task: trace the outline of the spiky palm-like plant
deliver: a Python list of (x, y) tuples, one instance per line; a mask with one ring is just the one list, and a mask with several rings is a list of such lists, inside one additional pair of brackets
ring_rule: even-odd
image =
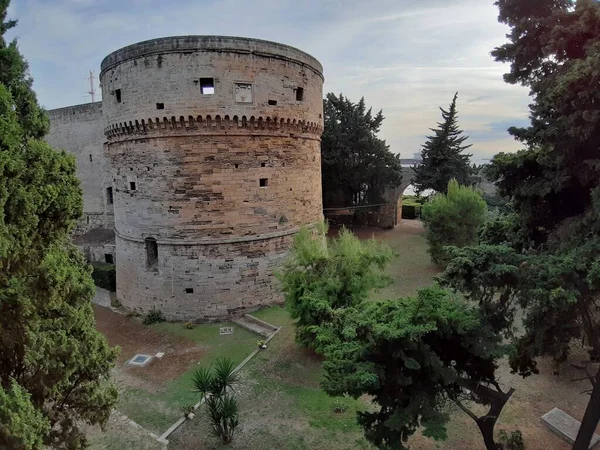
[(218, 358), (212, 368), (202, 367), (196, 370), (192, 380), (193, 386), (195, 391), (202, 394), (205, 399), (206, 409), (205, 415), (212, 428), (211, 433), (225, 444), (231, 443), (236, 429), (239, 424), (237, 400), (233, 394), (227, 391), (233, 391), (233, 387), (238, 381), (238, 377), (234, 372), (235, 367), (233, 361), (228, 358)]

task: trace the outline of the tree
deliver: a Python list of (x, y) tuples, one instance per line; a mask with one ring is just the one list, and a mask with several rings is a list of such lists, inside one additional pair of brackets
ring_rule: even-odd
[(484, 222), (487, 205), (479, 193), (469, 186), (460, 186), (455, 179), (448, 181), (447, 194), (438, 193), (429, 201), (422, 206), (421, 216), (427, 231), (426, 235), (429, 245), (429, 249), (433, 262), (437, 264), (445, 264), (448, 260), (448, 255), (445, 247), (450, 245), (460, 247), (477, 244), (478, 229)]
[[(325, 376), (322, 386), (329, 395), (349, 394), (355, 398), (367, 394), (380, 409), (358, 412), (358, 421), (364, 428), (367, 439), (380, 448), (405, 449), (404, 442), (420, 427), (424, 427), (424, 435), (438, 439), (446, 438), (446, 424), (449, 418), (449, 404), (456, 405), (471, 417), (479, 427), (488, 450), (497, 450), (498, 446), (494, 441), (494, 426), (502, 409), (513, 393), (513, 389), (503, 392), (495, 378), (496, 362), (506, 351), (498, 334), (492, 332), (481, 320), (477, 309), (436, 286), (418, 291), (417, 296), (379, 303), (369, 302), (335, 311), (331, 324), (321, 327), (319, 338), (325, 343)], [(468, 401), (490, 406), (488, 414), (477, 416), (468, 406)]]
[(292, 318), (296, 319), (296, 341), (302, 345), (318, 351), (322, 350), (320, 344), (315, 338), (319, 326), (330, 321), (335, 310), (341, 308), (356, 305), (367, 299), (369, 294), (373, 289), (385, 286), (389, 283), (389, 279), (383, 271), (393, 256), (393, 252), (387, 247), (373, 240), (361, 241), (346, 229), (342, 229), (338, 237), (325, 242), (323, 235), (313, 236), (309, 230), (301, 229), (294, 239), (294, 245), (282, 271), (278, 276), (285, 299)]
[(430, 130), (435, 134), (427, 137), (427, 141), (422, 146), (422, 162), (414, 168), (415, 175), (413, 183), (418, 193), (430, 188), (439, 193), (446, 193), (449, 181), (454, 178), (462, 185), (474, 185), (473, 172), (475, 168), (470, 167), (470, 154), (463, 154), (464, 150), (468, 149), (472, 145), (463, 145), (468, 137), (462, 135), (463, 131), (459, 129), (456, 105), (458, 93), (456, 93), (447, 111), (440, 107), (443, 121), (438, 123), (438, 128)]
[[(109, 347), (104, 337), (95, 330), (91, 302), (94, 292), (91, 270), (76, 247), (69, 243), (69, 235), (82, 210), (82, 195), (76, 175), (74, 158), (55, 150), (39, 139), (47, 129), (48, 119), (38, 105), (24, 61), (14, 41), (7, 45), (3, 36), (0, 40), (0, 393), (1, 415), (9, 414), (0, 427), (0, 443), (9, 442), (9, 448), (41, 448), (42, 444), (49, 447), (76, 449), (85, 447), (85, 438), (79, 423), (104, 424), (116, 402), (116, 389), (109, 382), (109, 372), (115, 361), (117, 351)], [(17, 23), (6, 20), (7, 0), (0, 0), (0, 31), (2, 35)]]
[[(538, 356), (553, 356), (557, 363), (566, 360), (573, 338), (584, 336), (594, 355), (600, 355), (599, 311), (595, 303), (600, 294), (600, 267), (598, 259), (600, 252), (600, 91), (596, 88), (600, 80), (600, 3), (593, 0), (541, 0), (534, 2), (515, 0), (498, 0), (500, 21), (510, 26), (509, 42), (494, 50), (495, 60), (510, 63), (510, 72), (505, 75), (506, 82), (528, 86), (533, 100), (530, 106), (531, 126), (524, 128), (512, 128), (508, 131), (527, 147), (516, 154), (499, 154), (493, 160), (486, 174), (496, 183), (501, 195), (508, 197), (518, 216), (518, 239), (506, 246), (488, 245), (458, 250), (443, 277), (446, 283), (492, 309), (506, 309), (508, 317), (496, 326), (507, 330), (513, 325), (510, 316), (515, 304), (524, 310), (524, 335), (512, 337), (518, 350), (511, 359), (512, 368), (525, 375), (537, 372), (535, 361)], [(591, 396), (574, 446), (574, 450), (586, 450), (600, 418), (600, 372), (588, 375), (592, 384)]]
[(235, 432), (239, 424), (237, 399), (231, 391), (233, 387), (238, 381), (233, 361), (228, 358), (218, 358), (215, 362), (213, 368), (202, 367), (196, 370), (192, 379), (192, 383), (195, 391), (201, 394), (205, 400), (206, 410), (205, 415), (211, 426), (211, 433), (225, 445), (232, 442)]
[(339, 96), (329, 93), (324, 101), (324, 130), (321, 142), (323, 201), (325, 207), (352, 206), (382, 203), (385, 189), (398, 186), (402, 178), (402, 169), (398, 155), (393, 154), (386, 143), (377, 136), (384, 118), (380, 110), (374, 117), (371, 109), (367, 109), (363, 98), (357, 103), (352, 102), (341, 94)]

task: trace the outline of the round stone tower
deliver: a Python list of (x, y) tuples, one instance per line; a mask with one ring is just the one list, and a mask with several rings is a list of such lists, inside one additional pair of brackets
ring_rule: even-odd
[(316, 59), (297, 49), (277, 43), (253, 39), (213, 36), (183, 36), (144, 41), (113, 52), (101, 62), (101, 77), (105, 131), (113, 182), (112, 191), (116, 236), (117, 296), (125, 307), (142, 312), (159, 308), (167, 318), (181, 320), (215, 320), (281, 300), (273, 275), (285, 258), (297, 229), (322, 222), (320, 139), (322, 128), (322, 67)]

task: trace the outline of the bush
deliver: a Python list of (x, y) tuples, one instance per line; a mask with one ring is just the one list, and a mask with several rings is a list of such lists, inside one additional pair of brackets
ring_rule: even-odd
[(143, 321), (144, 326), (145, 325), (149, 325), (158, 323), (163, 322), (166, 320), (161, 311), (153, 308), (148, 312)]
[(195, 326), (195, 324), (190, 321), (183, 323), (184, 328), (189, 329), (193, 329)]
[(101, 262), (93, 262), (92, 264), (93, 270), (92, 275), (95, 285), (101, 288), (106, 289), (112, 292), (116, 291), (116, 267), (114, 264), (110, 264)]
[(304, 228), (295, 236), (293, 248), (283, 270), (278, 276), (292, 318), (296, 319), (296, 339), (299, 344), (311, 348), (317, 352), (322, 351), (320, 343), (315, 341), (318, 326), (330, 321), (336, 309), (353, 306), (367, 299), (371, 290), (389, 285), (389, 278), (383, 270), (395, 254), (389, 248), (373, 239), (368, 241), (361, 241), (349, 231), (343, 228), (338, 237), (325, 242), (324, 235), (317, 238)]
[(522, 434), (519, 430), (514, 431), (509, 434), (504, 430), (499, 430), (499, 440), (504, 450), (525, 450), (525, 445)]
[(402, 219), (416, 219), (420, 217), (420, 215), (421, 205), (417, 204), (403, 204), (402, 207)]
[(333, 404), (333, 412), (336, 413), (342, 413), (346, 411), (348, 407), (347, 406), (344, 402), (343, 400), (338, 398), (337, 400), (336, 398)]
[(444, 265), (449, 261), (449, 255), (446, 246), (462, 247), (477, 244), (479, 227), (484, 223), (487, 206), (480, 193), (470, 186), (460, 186), (455, 179), (448, 182), (448, 194), (437, 194), (423, 206), (421, 216), (427, 231), (426, 235), (429, 245), (429, 251), (434, 263)]

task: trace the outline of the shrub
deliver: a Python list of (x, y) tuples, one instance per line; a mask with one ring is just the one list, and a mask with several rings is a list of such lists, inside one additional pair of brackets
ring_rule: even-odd
[(228, 391), (233, 391), (232, 387), (238, 382), (238, 377), (234, 372), (235, 366), (232, 360), (228, 358), (218, 358), (212, 368), (201, 367), (193, 374), (192, 383), (195, 391), (202, 394), (205, 399), (205, 405), (206, 407), (205, 416), (211, 426), (211, 433), (220, 440), (223, 445), (228, 444), (232, 442), (235, 431), (239, 424), (237, 398)]
[(486, 204), (478, 191), (468, 186), (460, 186), (455, 179), (448, 182), (448, 194), (437, 194), (423, 206), (421, 216), (427, 231), (426, 235), (429, 245), (429, 251), (434, 263), (443, 265), (447, 264), (449, 257), (448, 250), (444, 247), (451, 246), (462, 247), (476, 244), (477, 240), (479, 227), (485, 222)]
[(499, 440), (504, 450), (525, 450), (525, 445), (522, 434), (519, 430), (514, 431), (509, 434), (504, 430), (499, 430)]
[(148, 312), (143, 321), (144, 326), (145, 325), (149, 325), (158, 323), (163, 322), (166, 320), (164, 316), (161, 311), (154, 308)]
[(369, 294), (373, 289), (386, 286), (390, 281), (384, 270), (394, 254), (390, 249), (374, 240), (361, 241), (349, 231), (343, 228), (338, 237), (325, 242), (324, 236), (317, 238), (306, 229), (301, 229), (294, 239), (294, 245), (282, 272), (278, 275), (288, 308), (296, 322), (296, 339), (299, 344), (320, 352), (322, 347), (315, 341), (316, 327), (331, 320), (333, 313), (337, 309), (355, 305), (367, 299)]
[(195, 324), (190, 321), (183, 323), (184, 328), (189, 329), (193, 329), (195, 326)]
[(116, 267), (114, 264), (110, 264), (101, 262), (93, 262), (92, 265), (93, 269), (92, 276), (95, 285), (101, 288), (106, 289), (112, 292), (116, 291)]
[(337, 400), (336, 398), (333, 404), (333, 412), (336, 413), (342, 413), (346, 411), (348, 407), (347, 406), (343, 401), (343, 400), (338, 398)]

